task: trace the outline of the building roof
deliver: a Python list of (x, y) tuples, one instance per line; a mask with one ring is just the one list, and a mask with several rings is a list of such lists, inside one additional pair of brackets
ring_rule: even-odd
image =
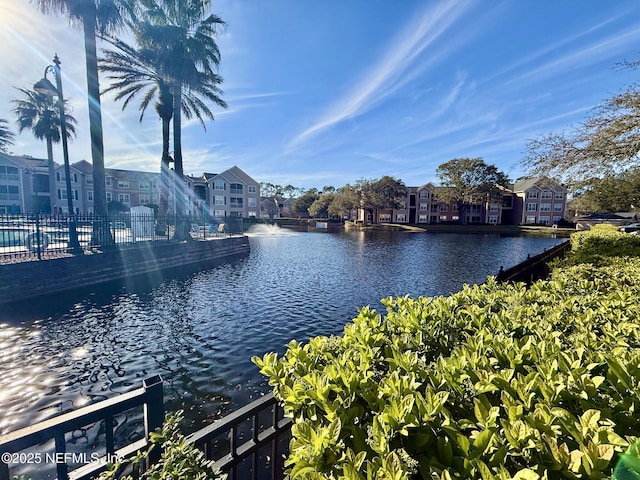
[(535, 187), (542, 188), (549, 188), (554, 189), (559, 188), (563, 188), (558, 182), (554, 180), (547, 177), (535, 177), (516, 181), (513, 187), (513, 192), (523, 192)]

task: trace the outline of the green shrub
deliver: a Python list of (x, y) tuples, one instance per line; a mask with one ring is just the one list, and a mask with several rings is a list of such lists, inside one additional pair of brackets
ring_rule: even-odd
[(150, 448), (138, 454), (124, 464), (118, 463), (109, 465), (108, 470), (99, 476), (97, 480), (134, 480), (131, 476), (121, 477), (120, 473), (126, 465), (137, 466), (145, 463), (152, 449), (161, 448), (162, 452), (160, 460), (139, 476), (140, 480), (225, 480), (227, 475), (221, 475), (214, 471), (214, 462), (206, 460), (204, 453), (196, 448), (193, 444), (189, 443), (179, 429), (179, 424), (182, 419), (182, 410), (172, 414), (168, 414), (160, 431), (150, 433)]
[(527, 288), (522, 284), (497, 284), (491, 277), (485, 285), (468, 287), (448, 297), (384, 299), (385, 317), (365, 306), (340, 336), (317, 337), (302, 345), (293, 340), (282, 358), (273, 353), (254, 359), (294, 422), (288, 465), (291, 479), (509, 479), (604, 478), (610, 475), (619, 458), (640, 435), (640, 424), (635, 417), (640, 404), (640, 259), (609, 259), (607, 266), (578, 265), (555, 271), (549, 281), (538, 282)]
[(615, 257), (635, 257), (640, 256), (640, 236), (632, 235), (619, 231), (615, 226), (608, 224), (600, 224), (592, 227), (592, 229), (575, 233), (571, 235), (571, 251), (567, 258), (565, 264), (592, 263), (597, 264), (606, 263), (608, 258)]

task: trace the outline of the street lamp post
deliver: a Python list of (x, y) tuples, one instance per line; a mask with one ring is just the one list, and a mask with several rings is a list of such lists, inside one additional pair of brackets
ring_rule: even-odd
[[(78, 254), (84, 253), (79, 243), (74, 211), (73, 204), (70, 167), (67, 138), (66, 121), (63, 92), (62, 88), (61, 77), (60, 61), (56, 53), (53, 59), (53, 65), (50, 65), (45, 68), (43, 78), (34, 85), (34, 90), (52, 96), (56, 96), (58, 100), (61, 133), (64, 163), (68, 209), (70, 217), (68, 250), (73, 253)], [(47, 71), (52, 71), (55, 77), (56, 85), (54, 86), (47, 78)], [(52, 195), (56, 192), (51, 192)]]

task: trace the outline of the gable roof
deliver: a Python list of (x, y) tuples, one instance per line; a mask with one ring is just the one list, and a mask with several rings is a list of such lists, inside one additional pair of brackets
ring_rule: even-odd
[(563, 189), (563, 187), (556, 181), (547, 177), (535, 177), (518, 181), (514, 184), (513, 189), (514, 192), (523, 192), (535, 187), (542, 188), (559, 189), (557, 188)]

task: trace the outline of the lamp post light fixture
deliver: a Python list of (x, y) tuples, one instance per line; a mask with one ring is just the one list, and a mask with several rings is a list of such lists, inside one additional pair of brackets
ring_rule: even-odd
[[(78, 254), (82, 254), (83, 250), (79, 243), (74, 211), (73, 204), (70, 167), (67, 138), (66, 120), (63, 93), (61, 79), (60, 61), (56, 53), (53, 59), (53, 65), (50, 65), (45, 68), (43, 78), (36, 83), (33, 87), (35, 91), (57, 98), (59, 113), (63, 152), (66, 187), (68, 210), (70, 216), (69, 227), (69, 235), (68, 250), (73, 253)], [(56, 85), (54, 86), (47, 78), (47, 72), (52, 71), (55, 77)], [(55, 193), (51, 191), (51, 196)]]

